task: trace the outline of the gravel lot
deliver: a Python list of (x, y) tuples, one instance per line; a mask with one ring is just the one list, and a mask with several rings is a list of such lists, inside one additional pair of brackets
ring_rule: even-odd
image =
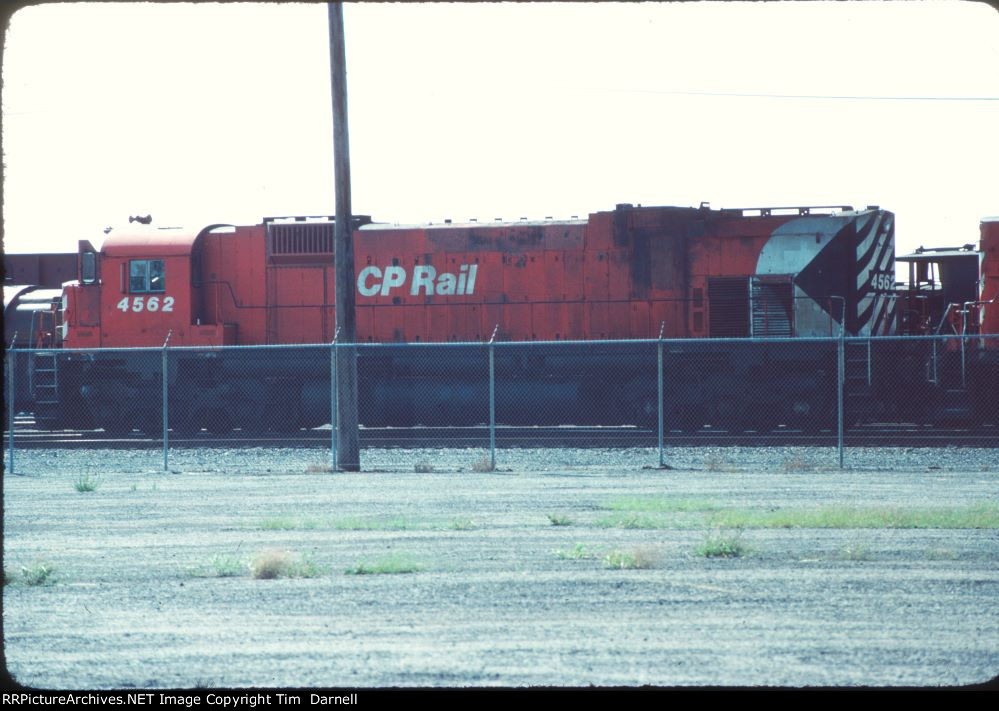
[[(503, 450), (498, 473), (474, 471), (484, 451), (364, 451), (365, 473), (329, 474), (322, 450), (177, 450), (166, 473), (155, 451), (35, 450), (17, 452), (17, 475), (4, 475), (4, 644), (8, 669), (21, 683), (41, 688), (425, 686), (620, 685), (945, 685), (981, 683), (999, 674), (999, 531), (995, 528), (716, 528), (721, 512), (880, 507), (907, 510), (935, 507), (994, 509), (999, 503), (996, 450), (853, 450), (847, 471), (836, 470), (834, 450), (672, 450), (673, 470), (654, 470), (655, 450)], [(266, 549), (289, 551), (307, 577), (253, 578), (248, 564)], [(694, 549), (724, 539), (751, 549), (737, 558), (704, 557)], [(419, 568), (404, 574), (348, 574), (360, 564)], [(661, 516), (654, 529), (609, 523), (614, 516)], [(89, 471), (97, 489), (80, 493), (75, 485)], [(633, 556), (648, 568), (609, 568)]]

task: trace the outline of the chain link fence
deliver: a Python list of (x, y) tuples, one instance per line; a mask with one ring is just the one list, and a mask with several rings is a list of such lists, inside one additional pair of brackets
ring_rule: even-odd
[(324, 471), (336, 469), (335, 354), (347, 349), (356, 355), (362, 464), (365, 469), (494, 469), (499, 466), (558, 467), (610, 462), (602, 453), (625, 455), (628, 465), (687, 466), (703, 451), (724, 452), (723, 461), (752, 462), (762, 453), (795, 450), (783, 461), (811, 466), (844, 467), (849, 453), (868, 447), (952, 445), (978, 450), (988, 463), (999, 443), (999, 337), (974, 335), (965, 337), (795, 338), (570, 342), (316, 345), (300, 346), (70, 350), (8, 350), (5, 359), (5, 450), (7, 472), (56, 467), (191, 470), (231, 466)]

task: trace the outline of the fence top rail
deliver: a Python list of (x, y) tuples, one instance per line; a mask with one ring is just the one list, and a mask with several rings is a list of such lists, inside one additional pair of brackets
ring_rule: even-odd
[(945, 335), (866, 336), (780, 337), (723, 338), (608, 339), (604, 340), (506, 341), (424, 342), (380, 342), (244, 345), (206, 346), (164, 346), (85, 348), (7, 348), (9, 353), (54, 353), (83, 354), (100, 352), (115, 353), (161, 353), (165, 350), (172, 352), (206, 352), (268, 350), (317, 350), (333, 348), (383, 349), (394, 348), (430, 349), (435, 348), (487, 348), (564, 347), (568, 346), (587, 347), (666, 344), (671, 346), (686, 345), (829, 343), (833, 344), (842, 340), (851, 343), (918, 342), (946, 342), (958, 340), (999, 340), (999, 334), (953, 334)]

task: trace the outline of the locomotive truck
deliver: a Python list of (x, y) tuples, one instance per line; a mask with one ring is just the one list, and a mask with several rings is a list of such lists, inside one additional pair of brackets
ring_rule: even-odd
[[(445, 349), (443, 343), (521, 343), (522, 347), (496, 349), (497, 421), (507, 424), (642, 424), (656, 415), (655, 339), (668, 339), (667, 417), (672, 427), (827, 426), (835, 410), (835, 353), (817, 336), (875, 337), (896, 334), (901, 323), (912, 332), (937, 318), (970, 332), (997, 327), (996, 305), (984, 303), (998, 288), (995, 224), (983, 222), (983, 282), (980, 290), (977, 270), (963, 309), (954, 309), (935, 287), (907, 298), (895, 290), (894, 215), (873, 205), (857, 211), (848, 206), (724, 209), (621, 204), (583, 219), (399, 226), (354, 218), (360, 416), (362, 425), (473, 424), (483, 422), (487, 399), (484, 349)], [(78, 275), (32, 322), (27, 376), (18, 391), (19, 409), (31, 410), (43, 426), (101, 427), (115, 433), (138, 426), (158, 433), (162, 367), (148, 352), (114, 349), (169, 346), (170, 426), (182, 431), (285, 430), (329, 423), (329, 348), (285, 346), (330, 343), (335, 331), (333, 216), (269, 218), (248, 226), (214, 224), (195, 230), (138, 225), (110, 233), (99, 250), (83, 239), (77, 247)], [(953, 262), (946, 254), (935, 260), (911, 258), (920, 276)], [(796, 339), (786, 348), (767, 347), (775, 339)], [(995, 372), (990, 359), (972, 377)], [(560, 341), (588, 341), (559, 348), (545, 345)], [(860, 395), (873, 403), (878, 394), (867, 388)]]

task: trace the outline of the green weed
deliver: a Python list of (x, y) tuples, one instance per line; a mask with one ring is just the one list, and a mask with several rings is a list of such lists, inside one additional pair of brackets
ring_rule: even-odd
[(56, 569), (51, 563), (43, 562), (28, 566), (22, 566), (20, 570), (20, 580), (25, 584), (31, 586), (39, 586), (51, 584), (55, 582), (55, 575)]
[(613, 499), (602, 504), (601, 508), (616, 511), (639, 512), (699, 512), (720, 510), (721, 506), (718, 503), (708, 499), (670, 498), (666, 497), (630, 497)]
[(706, 557), (721, 557), (728, 558), (745, 556), (752, 550), (741, 542), (741, 531), (737, 531), (733, 534), (717, 529), (708, 534), (704, 542), (694, 549), (695, 555)]
[(402, 516), (384, 518), (371, 518), (353, 517), (331, 520), (328, 526), (335, 530), (379, 530), (383, 531), (394, 530), (413, 530), (420, 527), (416, 521)]
[(320, 520), (311, 518), (274, 517), (265, 520), (261, 522), (260, 527), (265, 530), (313, 530), (320, 527)]
[(402, 574), (419, 572), (425, 569), (423, 565), (409, 558), (402, 556), (392, 556), (372, 562), (365, 561), (347, 568), (344, 574), (353, 575), (384, 574)]
[(566, 514), (549, 513), (548, 518), (552, 526), (570, 526), (573, 522), (571, 518)]
[(99, 483), (99, 478), (92, 476), (89, 474), (80, 474), (74, 482), (74, 488), (79, 492), (91, 492), (97, 490)]
[(826, 507), (811, 509), (780, 509), (772, 510), (736, 509), (720, 511), (711, 518), (715, 526), (749, 528), (869, 528), (986, 529), (999, 528), (999, 505), (984, 504), (966, 507), (912, 508), (865, 507)]
[(947, 548), (931, 548), (926, 551), (926, 558), (930, 560), (949, 560), (947, 561), (957, 560), (959, 556), (955, 550)]
[(653, 550), (649, 548), (637, 548), (631, 551), (624, 551), (614, 550), (604, 555), (603, 559), (605, 566), (610, 569), (644, 569), (651, 568), (658, 561), (658, 554)]
[[(262, 520), (257, 526), (262, 530), (315, 530), (320, 529), (350, 531), (360, 531), (369, 530), (373, 531), (412, 530), (423, 528), (434, 528), (428, 522), (414, 520), (403, 516), (389, 517), (350, 517), (335, 519), (326, 519), (307, 517), (276, 516)], [(435, 524), (439, 527), (442, 523)]]
[(838, 557), (845, 560), (860, 561), (866, 561), (871, 560), (873, 556), (869, 548), (865, 545), (861, 543), (850, 543), (842, 548), (839, 553)]
[(673, 522), (670, 518), (662, 516), (643, 515), (636, 513), (626, 513), (622, 514), (616, 514), (599, 519), (593, 523), (595, 526), (605, 528), (646, 529), (659, 529), (672, 527)]
[(212, 558), (211, 567), (214, 573), (215, 577), (232, 577), (241, 575), (247, 570), (247, 566), (244, 560), (234, 556), (223, 554), (217, 554)]
[(577, 543), (574, 547), (568, 550), (556, 550), (555, 554), (557, 558), (565, 560), (570, 559), (575, 560), (596, 558), (597, 554), (596, 553), (588, 549), (581, 543)]

